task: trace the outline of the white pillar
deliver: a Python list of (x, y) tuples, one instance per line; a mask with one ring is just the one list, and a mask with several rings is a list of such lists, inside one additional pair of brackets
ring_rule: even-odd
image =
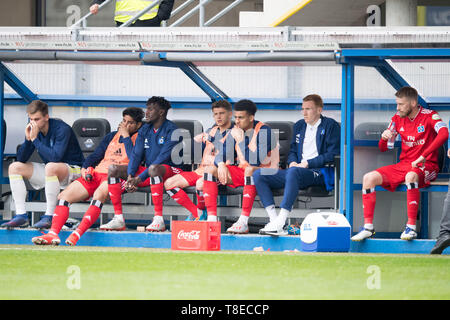
[(386, 26), (417, 26), (417, 0), (386, 0)]

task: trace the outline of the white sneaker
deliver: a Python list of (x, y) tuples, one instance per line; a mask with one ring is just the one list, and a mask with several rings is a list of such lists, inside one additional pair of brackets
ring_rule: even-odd
[(107, 223), (100, 226), (100, 230), (115, 231), (122, 231), (126, 229), (126, 226), (122, 216), (122, 218), (116, 215), (114, 215), (113, 219)]
[(154, 216), (152, 223), (146, 227), (146, 230), (150, 232), (161, 232), (166, 230), (164, 220), (162, 216)]
[(245, 234), (249, 233), (249, 229), (247, 224), (239, 220), (238, 221), (234, 223), (231, 227), (227, 229), (227, 233), (238, 234)]
[(371, 237), (375, 234), (375, 231), (373, 229), (361, 228), (361, 230), (355, 235), (350, 239), (353, 241), (361, 241)]
[(406, 225), (405, 229), (401, 235), (400, 239), (405, 240), (409, 241), (414, 239), (417, 238), (417, 233), (414, 229), (407, 226)]
[(280, 236), (286, 235), (289, 233), (285, 230), (284, 229), (285, 221), (280, 221), (282, 220), (278, 218), (274, 220), (265, 225), (265, 227), (259, 230), (259, 233), (263, 235), (267, 235)]

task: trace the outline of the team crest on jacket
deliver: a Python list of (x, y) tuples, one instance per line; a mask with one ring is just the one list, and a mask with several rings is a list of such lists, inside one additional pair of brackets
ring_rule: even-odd
[(158, 142), (159, 144), (163, 144), (164, 142), (164, 137), (161, 137)]
[(421, 125), (417, 127), (417, 132), (420, 133), (424, 132), (425, 131), (425, 127), (422, 125)]

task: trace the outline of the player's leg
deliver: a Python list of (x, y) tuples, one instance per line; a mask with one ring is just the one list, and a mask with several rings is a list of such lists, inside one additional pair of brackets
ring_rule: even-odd
[(205, 168), (204, 176), (203, 189), (203, 193), (205, 201), (205, 205), (207, 212), (208, 218), (207, 216), (207, 221), (217, 221), (217, 199), (218, 195), (217, 172), (217, 167), (213, 166), (209, 166)]
[(58, 245), (60, 242), (58, 235), (69, 216), (69, 208), (70, 204), (74, 203), (79, 202), (89, 197), (89, 193), (88, 191), (79, 180), (75, 180), (63, 191), (58, 195), (58, 201), (54, 212), (51, 226), (50, 230), (47, 234), (40, 236), (32, 238), (32, 242), (38, 245), (45, 245), (49, 244)]
[(45, 184), (46, 206), (46, 211), (39, 221), (33, 225), (34, 228), (43, 229), (48, 229), (51, 225), (53, 214), (56, 207), (58, 194), (59, 194), (63, 184), (68, 182), (68, 178), (70, 174), (70, 166), (65, 163), (60, 163), (50, 162), (45, 165)]
[(204, 181), (204, 177), (202, 175), (196, 182), (197, 207), (200, 221), (207, 220), (207, 212), (205, 204), (205, 200), (203, 190)]
[(417, 216), (419, 205), (420, 200), (419, 181), (419, 174), (413, 171), (411, 171), (406, 174), (405, 179), (405, 183), (407, 187), (407, 214), (408, 218), (407, 223), (405, 229), (401, 235), (401, 240), (412, 240), (417, 238), (417, 230), (416, 226)]
[[(110, 199), (114, 209), (115, 214), (113, 220), (116, 220), (120, 225), (125, 224), (123, 215), (122, 202), (122, 197), (123, 189), (122, 185), (123, 181), (127, 179), (127, 165), (111, 165), (108, 169), (108, 190)], [(112, 229), (116, 230), (116, 228), (108, 228), (112, 226), (107, 225), (100, 226), (100, 229)]]
[(29, 180), (33, 175), (34, 171), (34, 167), (32, 163), (28, 162), (24, 163), (18, 161), (14, 162), (9, 166), (8, 171), (10, 183), (11, 194), (15, 204), (16, 213), (15, 217), (11, 220), (1, 225), (3, 227), (15, 227), (24, 226), (28, 225), (28, 217), (26, 212), (25, 205), (27, 193), (26, 186), (24, 180), (25, 179)]
[[(306, 168), (294, 167), (285, 170), (285, 183), (283, 199), (280, 205), (280, 212), (275, 220), (264, 228), (266, 234), (275, 235), (285, 235), (288, 233), (284, 229), (287, 219), (291, 211), (300, 189), (305, 189), (310, 186), (324, 185), (324, 178), (320, 171)], [(276, 178), (280, 179), (283, 178), (283, 174), (281, 174)]]
[[(263, 168), (254, 172), (253, 176), (257, 192), (265, 209), (268, 214), (269, 218), (269, 223), (275, 220), (277, 216), (273, 194), (272, 189), (281, 189), (285, 187), (285, 182), (286, 170), (279, 170), (274, 174), (272, 169)], [(264, 227), (262, 230), (264, 231)]]
[(121, 231), (126, 229), (125, 220), (124, 221), (122, 202), (123, 186), (124, 182), (127, 178), (127, 165), (111, 165), (108, 167), (107, 184), (108, 194), (114, 209), (114, 215), (112, 219), (107, 223), (100, 226), (100, 230), (117, 231)]
[(108, 197), (108, 184), (105, 178), (100, 184), (94, 193), (89, 207), (84, 215), (82, 220), (80, 224), (72, 234), (66, 239), (66, 244), (74, 246), (78, 241), (83, 234), (94, 224), (100, 215), (103, 204)]
[(376, 203), (376, 194), (375, 187), (383, 184), (383, 177), (381, 173), (377, 171), (373, 171), (368, 173), (363, 176), (362, 198), (364, 221), (364, 226), (359, 233), (352, 237), (352, 241), (360, 241), (373, 236), (374, 232), (375, 234), (373, 223), (374, 212)]
[(242, 209), (241, 214), (237, 221), (229, 228), (227, 230), (228, 233), (240, 234), (244, 234), (249, 232), (248, 223), (249, 218), (256, 194), (256, 189), (253, 177), (253, 173), (259, 168), (256, 167), (248, 166), (243, 170), (238, 167), (232, 167), (229, 169), (232, 180), (235, 186), (239, 185), (243, 185)]
[(152, 165), (148, 168), (148, 172), (150, 177), (150, 186), (151, 194), (154, 210), (154, 217), (152, 223), (146, 227), (146, 231), (154, 232), (165, 231), (165, 225), (163, 217), (163, 205), (164, 183), (164, 178), (170, 167), (165, 165)]
[[(199, 177), (195, 172), (188, 172), (181, 174), (177, 174), (171, 177), (164, 181), (164, 187), (169, 196), (173, 199), (180, 205), (187, 209), (191, 213), (187, 220), (191, 221), (197, 219), (198, 217), (197, 207), (192, 201), (183, 189), (191, 185), (195, 185), (196, 181)], [(189, 176), (195, 176), (197, 179), (189, 179)]]
[(449, 187), (444, 203), (441, 221), (440, 224), (440, 228), (439, 235), (434, 246), (430, 252), (430, 254), (441, 254), (450, 244), (450, 189)]

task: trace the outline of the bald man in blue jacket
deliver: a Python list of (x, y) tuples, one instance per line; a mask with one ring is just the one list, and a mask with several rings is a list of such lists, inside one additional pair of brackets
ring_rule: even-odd
[[(287, 162), (290, 168), (284, 170), (279, 170), (275, 173), (262, 169), (257, 170), (253, 175), (258, 195), (269, 216), (270, 222), (261, 230), (259, 234), (280, 235), (288, 234), (283, 229), (287, 218), (297, 197), (299, 190), (312, 186), (323, 186), (329, 191), (334, 188), (334, 168), (325, 167), (326, 164), (334, 161), (334, 157), (340, 153), (340, 126), (336, 121), (321, 114), (323, 109), (323, 101), (319, 95), (312, 94), (303, 98), (302, 111), (304, 119), (298, 121), (294, 126), (293, 135)], [(272, 190), (284, 188), (284, 193), (280, 208), (280, 212), (277, 216)]]

